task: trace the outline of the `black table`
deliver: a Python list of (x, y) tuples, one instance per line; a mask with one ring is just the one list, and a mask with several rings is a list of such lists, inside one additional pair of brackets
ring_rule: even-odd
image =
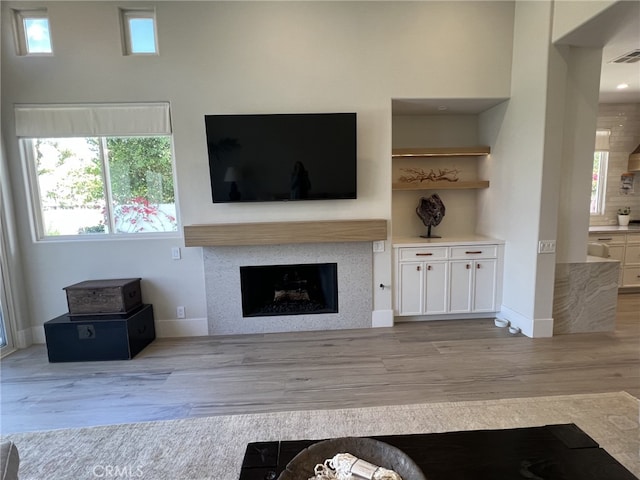
[[(397, 447), (402, 450), (418, 464), (428, 480), (599, 480), (639, 480), (577, 426), (572, 424), (498, 430), (489, 430), (371, 437)], [(295, 454), (319, 440), (297, 440), (248, 443), (239, 480), (275, 480)]]

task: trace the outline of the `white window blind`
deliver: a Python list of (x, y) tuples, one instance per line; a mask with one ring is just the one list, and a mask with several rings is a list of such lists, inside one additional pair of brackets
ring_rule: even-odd
[(171, 134), (171, 125), (169, 103), (104, 104), (27, 105), (15, 105), (16, 136), (23, 138), (82, 137), (89, 136), (130, 136), (163, 135)]
[(596, 133), (595, 151), (609, 151), (610, 147), (610, 139), (611, 131), (603, 129), (604, 130), (597, 130)]

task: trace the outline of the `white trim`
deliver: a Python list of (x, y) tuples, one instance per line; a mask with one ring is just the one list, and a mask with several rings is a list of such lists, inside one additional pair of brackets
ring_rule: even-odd
[[(155, 320), (154, 323), (156, 331), (156, 338), (198, 337), (201, 336), (208, 336), (208, 325), (207, 318), (190, 318), (192, 319), (166, 320)], [(32, 340), (30, 344), (18, 345), (18, 348), (24, 348), (31, 344), (46, 344), (46, 338), (43, 325), (39, 326), (33, 327), (29, 331), (25, 330), (21, 332), (21, 338)]]
[(553, 336), (553, 318), (543, 319), (532, 319), (506, 307), (503, 305), (500, 312), (498, 313), (497, 318), (509, 321), (511, 326), (519, 328), (523, 334), (531, 338), (544, 338)]
[[(46, 8), (29, 8), (27, 9), (12, 9), (13, 17), (13, 32), (16, 54), (19, 56), (39, 57), (46, 56), (53, 56), (53, 44), (51, 32), (51, 23), (49, 19), (48, 13)], [(51, 48), (51, 52), (29, 52), (29, 44), (24, 22), (28, 19), (47, 19), (49, 43)]]
[(180, 319), (176, 320), (172, 319), (168, 320), (155, 320), (156, 338), (188, 337), (208, 336), (208, 322), (207, 318), (191, 318), (189, 319)]
[[(159, 55), (157, 24), (155, 7), (149, 8), (119, 8), (119, 12), (121, 31), (123, 55), (127, 56), (131, 55), (136, 56), (155, 55)], [(133, 50), (130, 23), (132, 19), (151, 19), (153, 24), (154, 44), (154, 52), (134, 52)]]
[(385, 327), (390, 327), (394, 326), (394, 310), (376, 310), (372, 312), (372, 328)]
[(595, 142), (595, 146), (594, 151), (610, 151), (610, 141), (611, 129), (598, 129), (596, 132)]
[(93, 136), (134, 136), (157, 135), (171, 135), (172, 131), (170, 115), (170, 107), (168, 102), (158, 102), (154, 103), (94, 104), (19, 104), (14, 106), (16, 131), (17, 136), (23, 138), (84, 137)]

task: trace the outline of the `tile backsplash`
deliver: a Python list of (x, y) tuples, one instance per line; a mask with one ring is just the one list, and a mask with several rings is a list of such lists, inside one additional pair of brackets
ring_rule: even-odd
[(633, 193), (622, 193), (621, 188), (621, 175), (627, 171), (628, 159), (629, 155), (640, 143), (640, 103), (633, 104), (600, 104), (597, 122), (597, 129), (607, 129), (611, 130), (604, 215), (592, 215), (590, 219), (590, 226), (617, 225), (617, 210), (622, 207), (631, 206), (631, 220), (640, 220), (640, 172), (635, 172), (634, 178)]

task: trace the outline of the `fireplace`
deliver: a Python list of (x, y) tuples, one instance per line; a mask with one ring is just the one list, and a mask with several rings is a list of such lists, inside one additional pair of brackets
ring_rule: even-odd
[(243, 317), (290, 315), (338, 313), (337, 263), (323, 263), (318, 264), (269, 265), (253, 266), (240, 266), (240, 273), (242, 308)]
[[(203, 253), (209, 334), (216, 335), (350, 329), (371, 327), (372, 303), (372, 251), (371, 242), (340, 242), (334, 243), (208, 247), (203, 249)], [(334, 313), (324, 311), (291, 313), (272, 315), (263, 313), (246, 316), (243, 310), (242, 291), (247, 289), (241, 277), (241, 268), (247, 266), (262, 267), (283, 266), (287, 268), (307, 265), (332, 265), (335, 270), (335, 276), (326, 272), (318, 274), (325, 279), (320, 282), (326, 302)], [(276, 297), (273, 281), (259, 283), (268, 285), (267, 293), (261, 294), (271, 302)], [(326, 287), (327, 277), (334, 282), (337, 293)], [(276, 277), (284, 278), (282, 270)], [(299, 298), (304, 298), (304, 293), (300, 292)]]

